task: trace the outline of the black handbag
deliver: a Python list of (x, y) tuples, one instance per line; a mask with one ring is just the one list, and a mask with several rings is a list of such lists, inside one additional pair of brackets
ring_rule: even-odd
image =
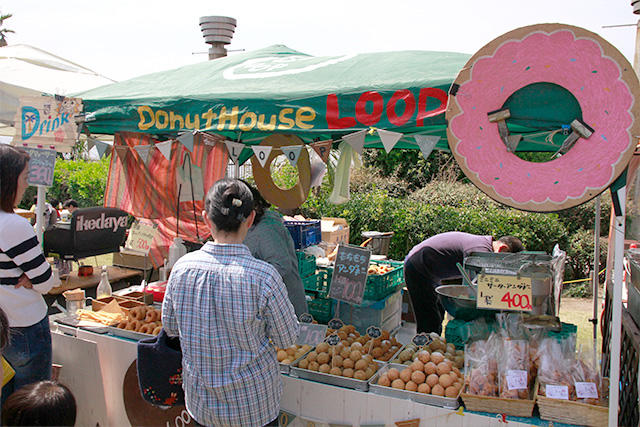
[(163, 328), (156, 337), (140, 340), (137, 346), (137, 368), (139, 385), (142, 397), (148, 402), (157, 406), (172, 406), (185, 404), (184, 393), (182, 386), (182, 355), (179, 338), (168, 336)]

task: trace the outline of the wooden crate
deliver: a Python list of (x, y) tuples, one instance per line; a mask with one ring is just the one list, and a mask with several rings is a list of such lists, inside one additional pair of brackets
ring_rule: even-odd
[(113, 299), (115, 298), (123, 312), (128, 315), (129, 310), (132, 308), (146, 305), (142, 302), (130, 299), (114, 296), (97, 299), (92, 299), (92, 307), (93, 311), (99, 311)]
[(537, 403), (540, 413), (540, 418), (544, 420), (559, 422), (564, 423), (591, 426), (604, 426), (608, 424), (608, 406), (599, 406), (578, 402), (565, 400), (553, 399), (543, 396), (537, 396)]
[(535, 404), (535, 394), (532, 392), (530, 396), (530, 400), (514, 399), (486, 396), (480, 396), (466, 393), (466, 389), (461, 395), (462, 399), (467, 410), (502, 414), (521, 417), (531, 417)]

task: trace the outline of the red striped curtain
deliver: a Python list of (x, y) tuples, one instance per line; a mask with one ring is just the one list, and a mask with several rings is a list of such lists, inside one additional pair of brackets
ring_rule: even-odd
[[(158, 232), (150, 251), (150, 257), (156, 267), (161, 266), (168, 253), (168, 248), (176, 235), (190, 242), (203, 242), (210, 234), (201, 216), (204, 206), (204, 200), (195, 200), (195, 214), (193, 202), (187, 201), (180, 202), (178, 210), (178, 169), (190, 161), (192, 166), (201, 168), (204, 194), (219, 179), (225, 176), (228, 154), (222, 138), (199, 132), (195, 137), (192, 153), (181, 142), (172, 142), (170, 160), (167, 160), (159, 150), (153, 146), (158, 143), (148, 135), (137, 133), (122, 132), (115, 135), (112, 155), (104, 202), (104, 207), (117, 207), (129, 213), (135, 217), (149, 219), (158, 225)], [(134, 147), (140, 145), (152, 147), (146, 163)]]

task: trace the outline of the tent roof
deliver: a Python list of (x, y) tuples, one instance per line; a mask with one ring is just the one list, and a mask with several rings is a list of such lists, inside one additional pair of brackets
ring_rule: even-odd
[(113, 81), (87, 68), (45, 51), (28, 45), (19, 44), (0, 47), (0, 123), (12, 125), (19, 102), (19, 96), (37, 96), (43, 93), (65, 95), (112, 83)]

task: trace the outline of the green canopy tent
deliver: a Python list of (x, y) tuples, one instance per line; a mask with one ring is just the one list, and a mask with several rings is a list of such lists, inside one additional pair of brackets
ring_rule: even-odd
[[(88, 130), (97, 134), (112, 134), (119, 131), (141, 132), (174, 137), (179, 133), (195, 129), (221, 134), (229, 139), (249, 145), (257, 144), (269, 133), (294, 133), (306, 142), (331, 139), (335, 141), (345, 135), (361, 129), (384, 129), (405, 134), (395, 148), (418, 149), (411, 136), (417, 134), (441, 136), (435, 149), (448, 150), (444, 113), (451, 84), (470, 56), (466, 54), (447, 52), (411, 51), (375, 53), (326, 57), (314, 57), (277, 44), (263, 49), (138, 77), (78, 94), (84, 101)], [(517, 151), (556, 151), (561, 144), (560, 137), (551, 145), (547, 137), (581, 115), (579, 105), (567, 91), (553, 84), (541, 83), (518, 90), (505, 104), (512, 111), (508, 124), (511, 132), (523, 134), (524, 138)], [(372, 131), (367, 137), (365, 148), (383, 148), (379, 137)], [(241, 162), (251, 156), (251, 150), (244, 150)]]

